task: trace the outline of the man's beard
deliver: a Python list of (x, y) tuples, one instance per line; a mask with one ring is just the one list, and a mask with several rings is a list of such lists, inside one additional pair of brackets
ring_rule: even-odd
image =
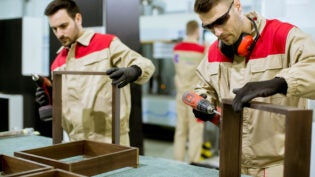
[(73, 41), (68, 37), (62, 37), (60, 38), (59, 39), (59, 40), (64, 47), (70, 47), (71, 45), (74, 41)]

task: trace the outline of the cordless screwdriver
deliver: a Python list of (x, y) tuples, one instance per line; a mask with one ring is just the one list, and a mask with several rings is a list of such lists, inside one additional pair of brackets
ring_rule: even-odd
[(39, 87), (43, 88), (45, 92), (48, 97), (49, 101), (49, 104), (51, 104), (51, 100), (50, 95), (51, 94), (49, 90), (52, 86), (51, 82), (50, 81), (47, 77), (43, 77), (37, 74), (32, 74), (32, 78), (34, 82), (35, 80), (36, 85)]
[(214, 113), (220, 116), (221, 116), (221, 113), (217, 111), (213, 105), (210, 102), (199, 95), (192, 91), (187, 91), (183, 94), (182, 99), (182, 101), (186, 104), (192, 107), (192, 108), (207, 114), (212, 114)]
[(32, 78), (35, 82), (37, 86), (43, 88), (46, 95), (47, 95), (48, 99), (48, 105), (43, 106), (39, 107), (39, 116), (41, 120), (46, 121), (51, 121), (52, 119), (52, 103), (51, 92), (52, 86), (51, 82), (47, 77), (43, 77), (37, 74), (32, 74)]

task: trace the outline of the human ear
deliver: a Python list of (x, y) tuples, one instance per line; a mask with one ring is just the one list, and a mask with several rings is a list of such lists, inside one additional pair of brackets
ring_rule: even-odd
[(82, 15), (79, 13), (77, 13), (75, 17), (75, 19), (76, 23), (77, 23), (81, 25), (82, 23)]

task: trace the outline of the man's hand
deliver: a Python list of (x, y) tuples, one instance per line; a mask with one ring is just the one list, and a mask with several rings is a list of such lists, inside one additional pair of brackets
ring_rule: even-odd
[(232, 90), (236, 95), (233, 101), (233, 102), (232, 106), (235, 112), (240, 112), (247, 103), (253, 99), (257, 97), (267, 97), (279, 93), (286, 95), (288, 86), (285, 80), (286, 79), (276, 77), (276, 78), (269, 80), (265, 81), (251, 82), (247, 83), (244, 87)]
[(35, 95), (35, 100), (39, 105), (40, 107), (45, 106), (49, 104), (49, 98), (47, 94), (43, 88), (41, 87), (37, 87)]
[(197, 110), (193, 109), (193, 113), (195, 117), (203, 121), (210, 121), (214, 118), (215, 114), (216, 113), (211, 114), (207, 114)]
[(134, 65), (130, 66), (132, 67), (120, 68), (112, 68), (107, 70), (106, 73), (113, 81), (112, 82), (113, 86), (114, 85), (118, 84), (118, 88), (122, 88), (123, 87), (129, 83), (130, 83), (138, 79), (139, 76), (141, 75), (142, 71), (138, 66)]
[[(220, 120), (220, 116), (215, 114), (216, 113), (209, 114), (193, 109), (193, 113), (195, 117), (196, 118), (205, 122), (208, 121), (209, 121), (216, 125), (217, 126), (219, 126)], [(207, 95), (203, 94), (199, 95), (205, 99), (207, 98)]]
[(48, 93), (41, 87), (37, 87), (35, 95), (35, 101), (38, 103), (39, 107), (38, 112), (39, 110), (39, 116), (40, 120), (45, 121), (51, 121), (52, 119), (52, 106), (50, 102), (50, 95), (47, 94), (51, 94), (52, 88), (52, 87), (47, 88), (49, 93)]

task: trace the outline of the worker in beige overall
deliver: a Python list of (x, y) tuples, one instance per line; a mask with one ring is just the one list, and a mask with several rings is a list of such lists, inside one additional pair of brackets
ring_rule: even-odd
[[(202, 22), (204, 28), (211, 31), (219, 39), (210, 46), (208, 55), (197, 68), (198, 75), (202, 81), (196, 86), (195, 91), (199, 94), (206, 94), (208, 100), (215, 105), (220, 105), (223, 98), (233, 98), (232, 108), (237, 112), (243, 111), (241, 169), (242, 174), (247, 174), (256, 177), (283, 177), (283, 170), (285, 131), (285, 120), (283, 115), (264, 111), (242, 108), (251, 100), (279, 105), (291, 106), (301, 108), (307, 108), (307, 98), (315, 99), (315, 79), (314, 75), (315, 61), (315, 44), (311, 37), (296, 26), (274, 19), (267, 19), (255, 12), (243, 14), (240, 0), (196, 0), (194, 8)], [(211, 120), (213, 115), (207, 114), (194, 110), (196, 117)]]
[(181, 97), (185, 91), (192, 90), (194, 86), (198, 83), (199, 79), (195, 73), (196, 68), (204, 57), (205, 47), (202, 45), (198, 44), (200, 34), (200, 30), (198, 22), (193, 20), (186, 23), (186, 37), (183, 41), (179, 43), (174, 46), (174, 57), (173, 59), (175, 67), (175, 84), (177, 93), (176, 98), (176, 110), (177, 116), (175, 133), (174, 140), (174, 159), (181, 161), (185, 161), (186, 152), (188, 152), (188, 162), (198, 162), (200, 159), (201, 150), (203, 138), (204, 123), (195, 119), (191, 109), (184, 104)]
[[(130, 88), (129, 83), (134, 82), (138, 84), (142, 84), (149, 80), (153, 73), (155, 68), (151, 61), (132, 50), (120, 41), (116, 36), (109, 34), (102, 34), (87, 30), (82, 27), (82, 17), (79, 8), (73, 0), (54, 0), (49, 4), (45, 10), (45, 14), (48, 18), (50, 27), (62, 45), (58, 52), (56, 57), (51, 66), (51, 71), (93, 71), (106, 72), (107, 76), (64, 75), (62, 86), (62, 127), (69, 136), (71, 141), (86, 139), (100, 141), (108, 143), (112, 143), (112, 83), (121, 88), (120, 101), (120, 144), (129, 146), (129, 120), (131, 107)], [(46, 98), (41, 89), (37, 89), (36, 98), (37, 102), (43, 107), (47, 103)]]

